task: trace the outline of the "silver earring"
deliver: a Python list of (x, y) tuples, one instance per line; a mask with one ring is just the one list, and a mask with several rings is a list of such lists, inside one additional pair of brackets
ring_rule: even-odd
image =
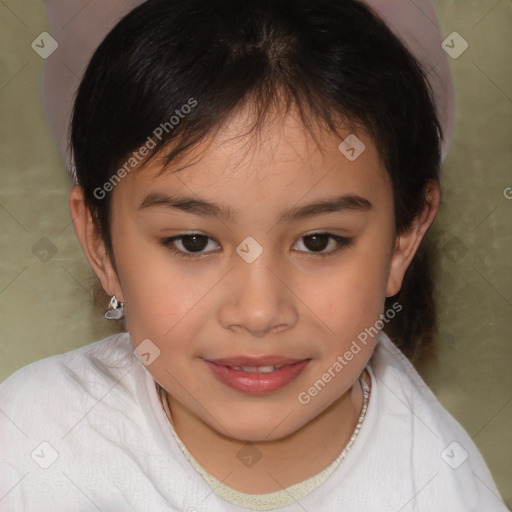
[(109, 304), (110, 308), (105, 314), (105, 318), (110, 319), (116, 319), (114, 320), (120, 319), (124, 317), (124, 303), (118, 301), (114, 295), (111, 299)]

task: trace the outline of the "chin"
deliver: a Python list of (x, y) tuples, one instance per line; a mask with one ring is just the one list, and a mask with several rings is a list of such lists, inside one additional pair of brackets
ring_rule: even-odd
[[(258, 414), (254, 412), (247, 414), (246, 410), (237, 414), (232, 411), (230, 415), (224, 419), (219, 419), (219, 423), (225, 427), (225, 431), (220, 433), (238, 441), (253, 442), (266, 442), (275, 441), (286, 437), (297, 431), (301, 425), (296, 425), (297, 419), (293, 413), (283, 414), (281, 409), (279, 413), (272, 411), (265, 413)], [(288, 420), (292, 418), (295, 420), (292, 425)], [(217, 430), (218, 425), (209, 425), (213, 428)]]

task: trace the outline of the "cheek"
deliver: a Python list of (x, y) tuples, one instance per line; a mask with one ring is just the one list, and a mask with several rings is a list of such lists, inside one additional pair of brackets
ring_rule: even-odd
[(137, 343), (146, 338), (165, 341), (173, 332), (180, 329), (184, 318), (195, 306), (207, 287), (203, 279), (199, 278), (192, 265), (179, 264), (173, 263), (172, 257), (164, 247), (123, 230), (117, 238), (122, 241), (116, 246), (116, 261), (125, 303), (127, 326), (133, 340)]
[(182, 331), (188, 320), (187, 316), (192, 315), (197, 307), (201, 297), (208, 288), (205, 283), (177, 272), (170, 267), (160, 267), (149, 263), (150, 269), (144, 270), (136, 270), (134, 276), (127, 281), (125, 299), (126, 303), (125, 307), (128, 326), (135, 342), (140, 338), (152, 337), (162, 343), (167, 343), (174, 333)]
[[(115, 239), (119, 242), (115, 246), (116, 260), (124, 298), (128, 329), (136, 344), (146, 338), (158, 340), (163, 344), (174, 338), (185, 339), (184, 328), (188, 328), (188, 339), (194, 336), (194, 331), (199, 329), (198, 312), (207, 316), (207, 301), (200, 300), (219, 280), (218, 268), (214, 266), (210, 268), (208, 263), (180, 261), (154, 240), (149, 240), (127, 225), (118, 225)], [(294, 291), (310, 311), (315, 314), (325, 330), (330, 330), (336, 339), (350, 340), (367, 327), (374, 324), (382, 311), (386, 289), (391, 231), (384, 222), (374, 227), (370, 226), (351, 248), (331, 265), (312, 264), (310, 269), (296, 277)]]
[(135, 348), (144, 340), (149, 339), (158, 348), (158, 355), (148, 368), (154, 379), (166, 388), (179, 400), (186, 401), (191, 392), (195, 397), (201, 390), (190, 369), (190, 360), (195, 355), (194, 340), (199, 337), (201, 326), (200, 315), (204, 313), (200, 299), (208, 288), (204, 281), (189, 272), (179, 271), (185, 266), (166, 264), (165, 252), (158, 249), (135, 251), (122, 263), (123, 275), (123, 292), (125, 296), (125, 307), (127, 327)]
[(320, 317), (339, 339), (351, 339), (356, 336), (367, 327), (374, 324), (381, 314), (386, 296), (386, 285), (387, 281), (389, 252), (386, 243), (377, 243), (375, 237), (368, 237), (368, 240), (362, 240), (334, 266), (323, 269), (315, 278), (315, 286), (306, 285), (307, 291), (307, 303)]

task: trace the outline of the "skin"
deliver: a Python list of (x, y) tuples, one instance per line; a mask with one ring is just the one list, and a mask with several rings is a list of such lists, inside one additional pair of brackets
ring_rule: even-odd
[[(384, 311), (385, 298), (398, 293), (406, 270), (438, 211), (440, 198), (438, 182), (429, 183), (427, 190), (428, 204), (407, 232), (397, 237), (394, 228), (394, 209), (391, 183), (371, 138), (362, 128), (356, 132), (367, 148), (352, 163), (337, 148), (350, 131), (340, 128), (339, 135), (318, 131), (315, 140), (292, 112), (269, 120), (259, 139), (245, 135), (249, 117), (243, 111), (233, 116), (215, 135), (169, 169), (182, 168), (156, 177), (162, 167), (157, 159), (125, 176), (113, 191), (111, 220), (115, 267), (110, 260), (78, 186), (71, 188), (69, 204), (76, 232), (86, 256), (106, 292), (124, 302), (127, 325), (134, 347), (149, 338), (161, 353), (147, 369), (167, 393), (174, 429), (204, 470), (238, 491), (253, 494), (275, 492), (319, 473), (338, 456), (350, 438), (362, 409), (362, 392), (358, 379), (375, 347), (375, 337), (306, 406), (298, 401), (298, 394), (308, 389), (350, 346), (359, 333), (374, 325)], [(215, 378), (203, 360), (242, 355), (260, 356), (268, 354), (311, 360), (299, 376), (281, 390), (261, 395), (251, 395), (229, 388)], [(148, 192), (178, 193), (211, 201), (234, 209), (232, 218), (201, 215), (160, 206), (137, 209)], [(345, 210), (294, 220), (276, 221), (281, 210), (345, 194), (361, 196), (371, 202), (370, 210)], [(199, 259), (178, 257), (159, 240), (192, 232), (208, 235)], [(243, 260), (234, 249), (248, 236), (252, 236), (264, 250), (252, 264)], [(336, 242), (328, 237), (320, 248), (307, 243), (311, 232), (326, 232), (353, 239), (353, 243), (334, 253)], [(263, 455), (256, 465), (247, 468), (236, 455), (250, 441)], [(185, 247), (178, 241), (170, 245), (185, 252)]]

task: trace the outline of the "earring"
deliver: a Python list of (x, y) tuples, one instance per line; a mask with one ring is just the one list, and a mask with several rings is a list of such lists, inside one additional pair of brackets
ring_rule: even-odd
[(124, 303), (118, 301), (114, 295), (111, 299), (109, 304), (110, 308), (105, 314), (105, 318), (110, 319), (116, 319), (114, 320), (120, 319), (124, 317)]

